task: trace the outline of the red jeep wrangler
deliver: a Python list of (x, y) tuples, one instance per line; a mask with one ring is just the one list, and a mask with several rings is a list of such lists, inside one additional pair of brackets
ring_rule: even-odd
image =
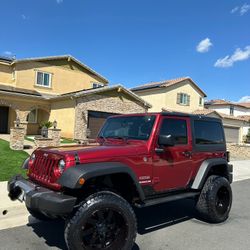
[(9, 195), (12, 200), (18, 199), (24, 201), (30, 213), (38, 219), (44, 219), (61, 217), (65, 219), (65, 240), (69, 249), (132, 249), (135, 240), (137, 231), (136, 217), (132, 207), (143, 207), (185, 198), (194, 198), (197, 202), (196, 206), (202, 218), (209, 222), (218, 223), (225, 221), (228, 217), (232, 202), (232, 193), (230, 185), (232, 181), (232, 165), (228, 165), (228, 154), (226, 150), (225, 138), (222, 124), (219, 119), (176, 113), (148, 113), (146, 114), (120, 115), (108, 118), (100, 132), (97, 141), (99, 145), (79, 146), (71, 146), (55, 148), (38, 148), (25, 162), (23, 167), (27, 169), (28, 180), (18, 175), (11, 179), (8, 184)]

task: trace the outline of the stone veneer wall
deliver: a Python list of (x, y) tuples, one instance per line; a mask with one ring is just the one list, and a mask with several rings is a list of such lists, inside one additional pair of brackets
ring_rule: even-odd
[(48, 129), (48, 138), (51, 138), (52, 139), (54, 144), (53, 146), (60, 146), (60, 142), (61, 136), (60, 137), (61, 131), (61, 129)]
[(92, 95), (78, 98), (76, 107), (75, 122), (75, 130), (74, 135), (75, 139), (83, 140), (86, 139), (86, 134), (88, 118), (88, 110), (112, 113), (128, 114), (131, 113), (145, 113), (145, 108), (142, 103), (130, 100), (121, 95), (122, 96), (114, 96), (96, 95)]
[(52, 147), (54, 146), (54, 142), (52, 138), (45, 138), (41, 137), (39, 138), (35, 138), (35, 143), (36, 147), (40, 148), (41, 147)]
[(14, 150), (23, 150), (24, 146), (24, 139), (25, 133), (25, 129), (20, 127), (14, 127), (16, 128), (11, 128), (10, 131), (10, 148)]
[(250, 159), (250, 144), (246, 145), (242, 144), (241, 146), (240, 144), (228, 143), (227, 145), (227, 149), (230, 153), (231, 158), (234, 159)]

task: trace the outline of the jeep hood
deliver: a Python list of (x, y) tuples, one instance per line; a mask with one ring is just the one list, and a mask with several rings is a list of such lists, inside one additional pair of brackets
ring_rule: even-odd
[(60, 155), (64, 156), (65, 158), (69, 158), (74, 159), (76, 154), (77, 154), (81, 163), (86, 162), (87, 159), (102, 159), (102, 161), (109, 161), (114, 160), (114, 158), (124, 157), (129, 156), (144, 154), (147, 152), (147, 144), (144, 140), (143, 142), (114, 144), (102, 145), (91, 145), (85, 146), (79, 145), (69, 146), (65, 146), (54, 148), (50, 148), (38, 149), (44, 153)]

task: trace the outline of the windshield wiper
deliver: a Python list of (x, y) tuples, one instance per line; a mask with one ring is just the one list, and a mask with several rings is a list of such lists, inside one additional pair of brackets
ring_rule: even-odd
[(126, 144), (127, 143), (128, 137), (126, 136), (113, 136), (109, 138), (119, 139), (123, 140)]

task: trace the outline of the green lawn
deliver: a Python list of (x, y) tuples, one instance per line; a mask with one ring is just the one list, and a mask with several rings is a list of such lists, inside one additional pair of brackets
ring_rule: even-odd
[(0, 181), (6, 181), (16, 174), (22, 174), (24, 177), (26, 174), (26, 170), (21, 169), (22, 164), (25, 159), (29, 156), (26, 152), (22, 151), (18, 151), (12, 150), (9, 147), (9, 142), (0, 139)]

